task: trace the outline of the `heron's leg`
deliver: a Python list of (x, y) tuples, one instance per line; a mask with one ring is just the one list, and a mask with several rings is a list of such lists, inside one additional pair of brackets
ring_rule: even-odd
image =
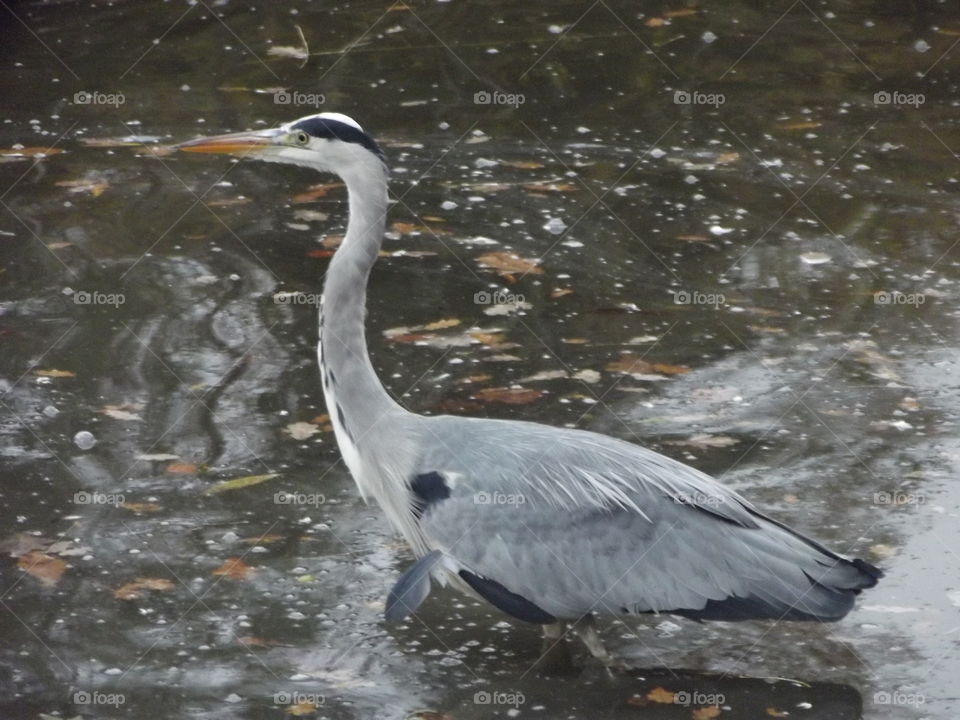
[(561, 620), (555, 623), (543, 626), (543, 639), (541, 657), (538, 663), (541, 669), (549, 673), (561, 673), (568, 672), (572, 667), (572, 660), (567, 643), (562, 640), (567, 630), (567, 623)]
[(596, 629), (593, 614), (587, 614), (577, 622), (574, 628), (579, 637), (584, 643), (591, 654), (607, 668), (623, 668), (624, 664), (622, 660), (616, 658), (607, 651), (599, 634)]

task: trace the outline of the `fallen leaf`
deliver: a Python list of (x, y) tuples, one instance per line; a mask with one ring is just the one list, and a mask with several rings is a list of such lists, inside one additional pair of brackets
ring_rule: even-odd
[(343, 183), (323, 183), (311, 185), (305, 192), (293, 196), (291, 200), (295, 203), (307, 203), (312, 202), (321, 198), (326, 197), (330, 190), (341, 187), (343, 187)]
[(173, 590), (174, 584), (171, 580), (164, 578), (147, 578), (139, 577), (135, 581), (126, 584), (115, 590), (113, 594), (115, 599), (126, 600), (141, 599), (144, 595), (146, 590), (164, 591)]
[[(203, 495), (212, 495), (227, 491), (253, 486), (278, 477), (280, 473), (270, 473), (258, 475), (244, 476), (221, 482), (203, 491)], [(315, 431), (317, 431), (316, 427), (307, 423), (301, 423), (299, 424), (307, 425)]]
[(53, 586), (58, 582), (66, 568), (66, 562), (59, 558), (47, 554), (38, 550), (33, 550), (18, 558), (18, 567), (47, 586)]
[(543, 270), (538, 265), (539, 260), (535, 260), (522, 258), (514, 253), (506, 251), (498, 251), (479, 256), (475, 261), (480, 265), (494, 270), (503, 275), (509, 275), (513, 273), (536, 274), (543, 274)]
[(711, 720), (718, 717), (721, 713), (721, 709), (715, 705), (710, 706), (706, 706), (694, 709), (692, 713), (692, 720)]
[(64, 152), (63, 150), (49, 147), (25, 147), (19, 148), (0, 149), (0, 156), (32, 157), (43, 156), (50, 156)]
[(136, 513), (151, 512), (159, 512), (162, 508), (158, 503), (145, 502), (147, 503), (123, 503), (119, 506)]
[(262, 535), (262, 536), (243, 538), (238, 541), (250, 545), (257, 545), (264, 544), (262, 545), (270, 544), (279, 540), (285, 539), (285, 536), (281, 535)]
[(821, 123), (816, 121), (805, 121), (801, 122), (782, 124), (777, 126), (779, 129), (792, 131), (799, 130), (813, 129), (821, 126)]
[(671, 445), (690, 446), (701, 449), (712, 448), (719, 448), (728, 447), (736, 444), (740, 441), (730, 436), (706, 434), (696, 434), (686, 439), (666, 441), (665, 444)]
[(563, 378), (567, 378), (568, 376), (567, 372), (563, 370), (545, 370), (520, 379), (518, 382), (526, 382), (550, 380)]
[(312, 249), (307, 252), (307, 257), (318, 258), (329, 258), (333, 256), (336, 250), (326, 249)]
[(11, 557), (18, 558), (35, 550), (46, 550), (52, 541), (44, 537), (36, 536), (27, 533), (17, 532), (0, 542), (0, 552), (8, 553)]
[(785, 711), (781, 711), (774, 707), (767, 707), (766, 712), (769, 716), (781, 718), (782, 717), (789, 717), (789, 712)]
[(702, 235), (677, 235), (675, 239), (687, 242), (707, 242), (711, 239)]
[(192, 463), (180, 462), (182, 463), (172, 463), (165, 468), (166, 472), (174, 474), (191, 474), (196, 473), (198, 469), (196, 465)]
[(587, 344), (588, 340), (585, 338), (561, 338), (561, 342), (566, 344), (583, 345)]
[(286, 713), (295, 716), (304, 716), (315, 713), (318, 709), (315, 703), (308, 701), (304, 701), (290, 706), (286, 709)]
[(544, 167), (544, 164), (534, 161), (521, 161), (501, 160), (500, 165), (507, 167), (518, 169), (540, 169)]
[(142, 421), (142, 418), (130, 409), (139, 409), (140, 406), (128, 405), (106, 405), (98, 411), (98, 412), (114, 419), (126, 421)]
[(422, 326), (422, 329), (429, 331), (435, 331), (457, 326), (461, 324), (461, 320), (454, 318), (448, 318), (435, 321)]
[(568, 295), (573, 293), (573, 290), (568, 288), (554, 288), (550, 293), (550, 298), (554, 299)]
[(493, 377), (488, 374), (479, 374), (477, 375), (473, 375), (462, 378), (455, 381), (459, 384), (471, 384), (488, 381)]
[(487, 388), (480, 390), (470, 398), (484, 402), (498, 402), (513, 405), (518, 405), (527, 404), (535, 401), (545, 394), (543, 391), (534, 389), (505, 387), (498, 387), (494, 388)]
[(611, 362), (606, 367), (607, 371), (624, 373), (634, 375), (646, 375), (653, 374), (670, 375), (683, 374), (689, 372), (688, 367), (659, 363), (652, 363), (628, 353)]
[(95, 198), (100, 196), (109, 187), (109, 183), (101, 180), (81, 179), (75, 180), (67, 180), (55, 182), (55, 186), (68, 188), (69, 192), (74, 193), (89, 193)]
[(530, 183), (523, 185), (523, 188), (531, 192), (558, 192), (562, 193), (575, 191), (579, 189), (578, 185), (571, 183)]
[(52, 242), (45, 245), (49, 250), (57, 250), (62, 249), (73, 246), (73, 242), (63, 241), (59, 241), (57, 242)]
[(684, 8), (682, 9), (668, 11), (664, 13), (664, 17), (672, 18), (681, 17), (686, 17), (696, 15), (700, 12), (695, 8)]
[(310, 438), (311, 436), (320, 432), (319, 428), (315, 425), (307, 422), (295, 422), (288, 425), (284, 428), (284, 432), (296, 440), (305, 440)]
[(504, 334), (498, 333), (473, 332), (468, 333), (469, 337), (484, 345), (497, 346), (501, 344), (505, 338)]
[(670, 691), (658, 686), (649, 691), (646, 696), (647, 699), (653, 702), (665, 704), (674, 704), (675, 700), (674, 693)]
[(224, 576), (233, 579), (239, 580), (247, 578), (253, 568), (245, 563), (239, 558), (228, 558), (220, 567), (213, 571), (212, 575)]
[(76, 375), (73, 371), (54, 369), (46, 369), (44, 370), (35, 370), (34, 374), (41, 377), (64, 378), (75, 377)]
[(647, 19), (644, 24), (648, 27), (660, 27), (668, 24), (667, 20), (661, 17), (652, 17)]

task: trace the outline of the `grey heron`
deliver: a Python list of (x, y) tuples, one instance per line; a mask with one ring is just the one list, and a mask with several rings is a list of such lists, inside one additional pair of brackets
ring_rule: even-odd
[(177, 145), (181, 151), (219, 153), (307, 167), (340, 176), (347, 188), (349, 217), (346, 234), (327, 269), (319, 315), (318, 355), (323, 392), (342, 457), (365, 501), (373, 498), (419, 559), (396, 582), (386, 601), (385, 617), (393, 622), (407, 617), (428, 597), (433, 579), (484, 599), (510, 617), (543, 626), (547, 638), (559, 638), (568, 623), (574, 623), (593, 655), (612, 663), (590, 622), (594, 613), (613, 616), (668, 613), (699, 620), (781, 619), (832, 622), (848, 614), (859, 591), (874, 586), (883, 573), (866, 561), (839, 554), (762, 513), (745, 498), (696, 469), (638, 445), (598, 433), (522, 421), (411, 413), (395, 401), (379, 381), (368, 354), (364, 325), (367, 281), (382, 244), (388, 203), (388, 171), (380, 146), (353, 119), (338, 113), (323, 113), (294, 120), (277, 128), (201, 138)]

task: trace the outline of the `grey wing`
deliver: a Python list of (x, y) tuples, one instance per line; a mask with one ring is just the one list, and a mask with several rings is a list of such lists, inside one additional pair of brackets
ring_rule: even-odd
[[(445, 478), (446, 496), (424, 507), (420, 523), (429, 544), (457, 562), (462, 577), (491, 583), (492, 590), (469, 583), (483, 596), (513, 616), (529, 620), (530, 613), (514, 612), (519, 602), (527, 602), (553, 618), (575, 618), (592, 611), (608, 615), (668, 611), (704, 619), (781, 618), (835, 620), (848, 613), (858, 589), (874, 585), (880, 572), (863, 561), (847, 559), (760, 514), (739, 496), (691, 468), (634, 445), (595, 434), (521, 423), (492, 423), (499, 434), (496, 444), (469, 442), (454, 456), (432, 458), (432, 470)], [(472, 437), (491, 438), (489, 426)]]

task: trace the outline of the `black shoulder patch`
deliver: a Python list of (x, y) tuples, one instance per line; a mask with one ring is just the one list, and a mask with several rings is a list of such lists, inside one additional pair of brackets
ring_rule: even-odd
[(517, 619), (527, 622), (546, 625), (557, 622), (556, 618), (521, 596), (513, 593), (496, 581), (479, 576), (461, 569), (458, 574), (465, 581), (479, 594), (489, 602), (503, 612)]
[(413, 511), (416, 518), (420, 519), (426, 510), (432, 505), (450, 497), (450, 489), (442, 475), (436, 471), (418, 475), (411, 481), (410, 488), (413, 494)]
[(341, 141), (358, 144), (372, 152), (380, 158), (384, 160), (384, 155), (376, 142), (370, 135), (346, 123), (327, 118), (311, 117), (296, 123), (292, 128), (302, 130), (315, 137), (327, 139), (337, 139)]

